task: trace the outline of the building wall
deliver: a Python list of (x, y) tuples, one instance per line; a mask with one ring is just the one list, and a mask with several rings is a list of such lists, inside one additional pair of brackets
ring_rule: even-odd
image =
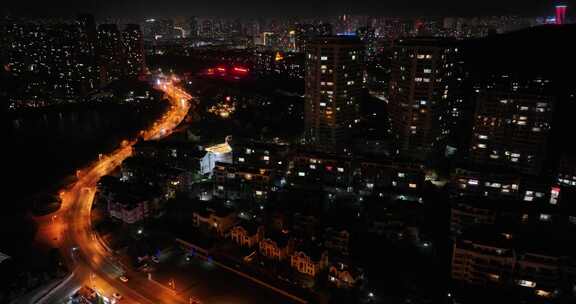
[(305, 96), (305, 136), (309, 142), (328, 149), (338, 149), (347, 145), (350, 138), (352, 128), (358, 117), (358, 108), (363, 82), (363, 45), (359, 40), (340, 37), (327, 37), (317, 39), (307, 44), (306, 55)]
[(534, 174), (539, 174), (546, 155), (546, 147), (552, 119), (552, 109), (553, 102), (550, 97), (541, 95), (520, 94), (513, 92), (489, 92), (479, 96), (477, 100), (470, 151), (471, 159), (479, 163), (501, 165), (514, 168), (523, 173)]

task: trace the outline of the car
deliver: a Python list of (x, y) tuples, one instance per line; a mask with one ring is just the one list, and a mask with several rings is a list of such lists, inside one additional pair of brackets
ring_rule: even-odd
[(121, 300), (123, 298), (122, 295), (117, 292), (115, 293), (113, 293), (112, 296), (117, 300)]
[(123, 275), (119, 277), (119, 280), (125, 283), (128, 282), (128, 278), (125, 276)]

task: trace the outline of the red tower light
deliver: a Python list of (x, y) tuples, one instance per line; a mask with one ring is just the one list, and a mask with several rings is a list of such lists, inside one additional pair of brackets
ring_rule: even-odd
[(565, 24), (565, 19), (567, 7), (566, 5), (558, 5), (554, 8), (556, 8), (556, 24), (559, 25)]

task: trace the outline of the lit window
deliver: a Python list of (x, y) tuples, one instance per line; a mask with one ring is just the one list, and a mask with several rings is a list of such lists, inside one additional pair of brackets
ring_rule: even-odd
[(255, 194), (258, 196), (262, 196), (263, 194), (263, 192), (261, 191), (255, 191)]
[(298, 172), (298, 176), (303, 177), (306, 175), (305, 172)]
[(324, 61), (328, 60), (328, 57), (326, 56), (321, 56), (321, 60)]
[(245, 162), (245, 158), (241, 157), (239, 157), (238, 160), (240, 162)]
[(223, 189), (224, 191), (224, 187), (221, 185), (219, 185), (218, 188), (218, 190), (222, 191)]
[(336, 169), (339, 171), (337, 172), (344, 172), (344, 168), (340, 167)]
[(477, 147), (482, 149), (486, 148), (486, 144), (478, 144)]
[(478, 138), (481, 139), (486, 139), (489, 138), (485, 135), (478, 135)]
[(352, 60), (355, 60), (356, 59), (356, 55), (352, 55)]
[(269, 161), (269, 156), (263, 156), (263, 160), (268, 161)]
[(326, 105), (326, 103), (325, 102), (321, 102), (320, 105), (321, 107), (325, 107)]
[(316, 165), (312, 164), (308, 167), (310, 167), (310, 169), (316, 169)]
[(470, 179), (469, 181), (468, 179), (468, 184), (473, 185), (478, 185), (479, 183), (479, 181), (474, 179)]
[(433, 71), (430, 69), (425, 69), (423, 70), (424, 74), (429, 74)]
[(549, 221), (551, 218), (552, 217), (548, 214), (540, 214), (540, 220), (543, 221)]
[(251, 154), (252, 152), (252, 150), (250, 149), (246, 149), (246, 154)]
[(414, 183), (409, 183), (409, 188), (412, 188), (413, 189), (417, 187), (418, 186)]

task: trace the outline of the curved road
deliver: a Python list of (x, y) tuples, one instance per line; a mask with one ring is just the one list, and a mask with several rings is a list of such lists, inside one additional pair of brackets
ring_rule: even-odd
[[(91, 211), (97, 183), (102, 176), (109, 174), (119, 166), (123, 160), (131, 155), (134, 142), (125, 141), (120, 148), (107, 155), (100, 155), (99, 159), (86, 168), (77, 172), (77, 182), (70, 187), (61, 191), (62, 205), (59, 211), (37, 219), (40, 227), (39, 242), (43, 242), (59, 248), (69, 269), (73, 269), (71, 277), (65, 280), (58, 286), (38, 300), (37, 303), (58, 303), (83, 285), (91, 286), (101, 294), (110, 298), (114, 292), (118, 292), (124, 296), (123, 303), (189, 303), (189, 299), (184, 299), (166, 288), (135, 275), (131, 275), (131, 271), (125, 268), (115, 259), (113, 254), (95, 234), (91, 226)], [(155, 87), (164, 92), (170, 103), (170, 109), (148, 129), (141, 131), (140, 136), (146, 140), (162, 138), (169, 135), (172, 131), (185, 117), (189, 110), (192, 97), (169, 81), (159, 81)], [(118, 278), (123, 272), (131, 279), (126, 283), (119, 282)]]

